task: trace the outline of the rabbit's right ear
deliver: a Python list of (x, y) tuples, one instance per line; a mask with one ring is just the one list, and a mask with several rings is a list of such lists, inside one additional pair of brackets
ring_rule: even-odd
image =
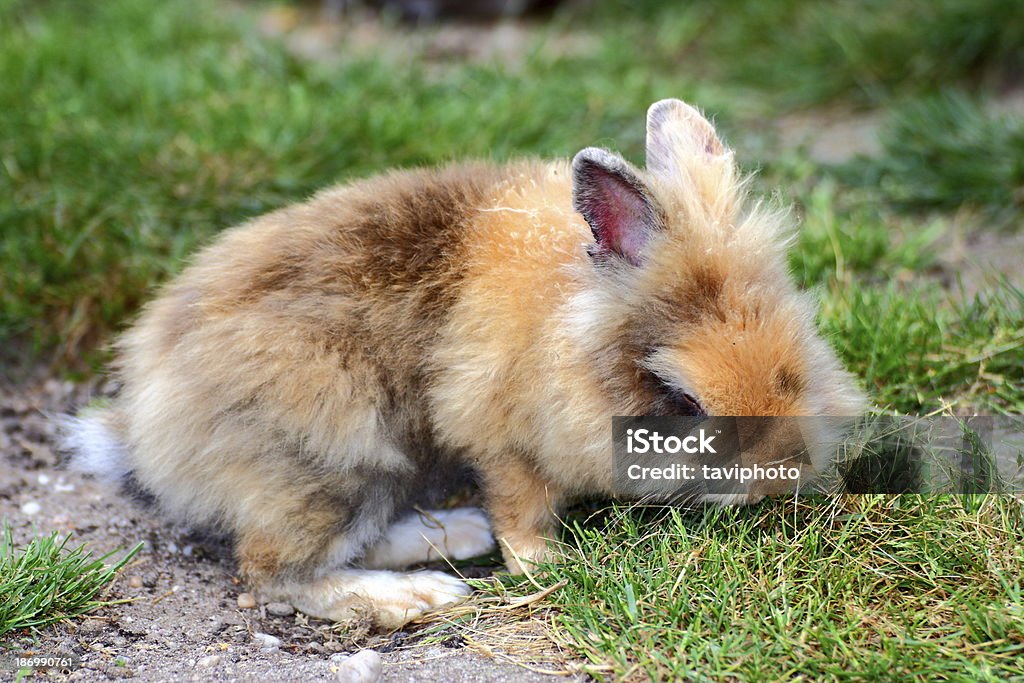
[(711, 123), (695, 108), (677, 99), (666, 99), (653, 103), (647, 112), (646, 165), (649, 172), (665, 178), (673, 178), (679, 175), (683, 167), (692, 159), (701, 164), (710, 158), (722, 156), (727, 151)]
[(596, 247), (590, 254), (596, 258), (608, 255), (614, 255), (634, 265), (642, 265), (644, 247), (653, 234), (663, 229), (664, 220), (646, 184), (624, 159), (599, 148), (586, 148), (578, 153), (573, 160), (573, 206), (588, 222), (596, 242)]

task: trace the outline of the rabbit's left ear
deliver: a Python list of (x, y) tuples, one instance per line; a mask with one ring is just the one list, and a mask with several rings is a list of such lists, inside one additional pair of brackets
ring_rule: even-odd
[(677, 99), (664, 99), (651, 105), (647, 114), (646, 163), (648, 171), (659, 176), (672, 178), (678, 176), (683, 166), (692, 161), (701, 163), (712, 157), (717, 157), (727, 152), (711, 123), (695, 108)]
[(586, 148), (578, 153), (573, 160), (573, 205), (590, 226), (596, 242), (595, 249), (591, 250), (591, 255), (597, 257), (608, 255), (617, 256), (634, 265), (642, 265), (644, 248), (652, 235), (663, 228), (661, 214), (646, 184), (632, 167), (623, 158), (599, 148)]

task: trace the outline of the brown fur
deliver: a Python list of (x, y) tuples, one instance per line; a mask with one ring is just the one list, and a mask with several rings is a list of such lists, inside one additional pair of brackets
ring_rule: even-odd
[[(759, 208), (746, 209), (731, 156), (699, 113), (662, 103), (652, 108), (649, 172), (631, 168), (627, 176), (655, 206), (645, 249), (625, 259), (608, 250), (592, 258), (596, 230), (573, 208), (574, 172), (566, 162), (457, 165), (442, 170), (397, 172), (325, 191), (303, 204), (272, 213), (225, 233), (153, 302), (119, 344), (118, 367), (125, 388), (112, 409), (130, 470), (167, 510), (235, 532), (242, 570), (257, 583), (278, 588), (315, 613), (317, 601), (370, 578), (332, 571), (356, 563), (405, 509), (431, 492), (441, 492), (460, 467), (469, 466), (481, 480), (492, 524), (513, 570), (543, 557), (557, 508), (573, 495), (612, 493), (608, 440), (610, 416), (666, 410), (666, 384), (692, 395), (712, 415), (850, 414), (860, 409), (860, 396), (812, 325), (812, 308), (795, 290), (786, 272), (778, 215)], [(336, 618), (354, 609), (348, 598), (319, 612)], [(432, 587), (417, 585), (409, 600), (433, 600)]]

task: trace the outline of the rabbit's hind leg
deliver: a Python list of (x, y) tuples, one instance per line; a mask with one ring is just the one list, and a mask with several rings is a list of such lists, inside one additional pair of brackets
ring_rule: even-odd
[[(411, 540), (408, 517), (389, 527), (397, 500), (394, 494), (395, 482), (384, 481), (388, 477), (364, 478), (355, 485), (356, 473), (349, 470), (344, 481), (321, 482), (320, 494), (305, 496), (301, 508), (277, 506), (268, 500), (259, 518), (239, 533), (236, 549), (242, 571), (264, 600), (284, 600), (310, 616), (340, 621), (366, 616), (380, 626), (393, 629), (435, 608), (458, 602), (472, 591), (460, 579), (438, 571), (404, 573), (351, 567), (369, 548), (382, 544), (392, 549), (380, 552), (394, 560), (392, 567), (429, 558), (430, 539), (415, 538), (413, 543), (396, 543), (402, 539)], [(483, 514), (454, 510), (432, 513), (449, 528), (449, 535), (468, 538), (473, 542), (447, 545), (443, 537), (434, 539), (433, 545), (459, 555), (484, 553), (492, 545)], [(406, 562), (399, 562), (401, 551), (406, 553)], [(348, 494), (339, 499), (341, 489)]]

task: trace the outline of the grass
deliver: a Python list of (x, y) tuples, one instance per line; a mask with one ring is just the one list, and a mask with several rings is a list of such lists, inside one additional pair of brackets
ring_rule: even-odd
[(1024, 8), (1013, 0), (941, 0), (892, 3), (881, 0), (862, 0), (858, 2), (809, 3), (796, 0), (765, 4), (754, 0), (734, 0), (721, 3), (707, 3), (715, 8), (713, 30), (707, 32), (708, 47), (716, 54), (728, 55), (717, 71), (724, 77), (753, 87), (773, 90), (778, 98), (789, 104), (811, 104), (841, 97), (862, 104), (876, 104), (898, 94), (927, 92), (948, 82), (1010, 73), (1021, 66), (1020, 46), (1024, 41)]
[[(1024, 677), (1024, 528), (1021, 505), (1011, 497), (848, 496), (823, 500), (779, 500), (753, 508), (715, 508), (686, 512), (677, 509), (612, 507), (585, 524), (573, 523), (563, 550), (565, 562), (544, 566), (533, 578), (542, 587), (565, 583), (547, 599), (560, 641), (588, 661), (591, 672), (600, 678), (612, 671), (616, 680), (973, 680), (1006, 680)], [(538, 590), (532, 581), (505, 577), (491, 592), (531, 593)]]
[(796, 279), (805, 287), (821, 286), (834, 282), (847, 286), (856, 281), (878, 284), (893, 280), (907, 280), (909, 275), (926, 271), (935, 266), (935, 253), (950, 227), (940, 218), (924, 224), (905, 219), (891, 211), (880, 210), (876, 196), (860, 197), (839, 185), (832, 177), (804, 178), (804, 186), (800, 190), (798, 207), (802, 218), (795, 247), (791, 253), (791, 266)]
[(863, 382), (879, 409), (903, 414), (926, 413), (941, 407), (986, 413), (1024, 413), (1024, 292), (1013, 282), (990, 275), (984, 287), (971, 295), (955, 285), (947, 292), (920, 276), (935, 267), (935, 254), (951, 229), (948, 221), (940, 217), (912, 220), (879, 206), (879, 196), (842, 189), (831, 176), (795, 178), (802, 201), (798, 204), (803, 220), (791, 258), (792, 271), (804, 287), (817, 288), (822, 302), (819, 324), (845, 363)]
[(1005, 281), (966, 301), (920, 285), (906, 292), (894, 285), (882, 288), (853, 284), (827, 300), (822, 315), (822, 327), (846, 362), (867, 385), (878, 406), (901, 413), (926, 413), (943, 406), (974, 412), (1024, 413), (1024, 325), (1024, 291)]
[[(598, 4), (597, 17), (627, 23), (623, 41), (629, 50), (633, 41), (642, 41), (645, 56), (674, 62), (676, 68), (692, 70), (713, 81), (743, 88), (780, 104), (802, 106), (838, 99), (862, 106), (881, 104), (894, 96), (927, 93), (952, 82), (999, 84), (1009, 79), (1024, 63), (1020, 47), (1024, 40), (1024, 8), (1014, 0), (908, 0), (897, 4), (881, 0), (860, 0), (848, 2), (809, 2), (805, 0), (777, 0), (768, 4), (757, 0), (703, 0), (687, 3), (669, 3), (658, 0), (627, 0)], [(638, 16), (651, 17), (641, 38), (628, 32), (631, 20)]]
[(116, 551), (96, 558), (82, 545), (69, 549), (70, 534), (62, 538), (58, 533), (34, 538), (25, 547), (15, 548), (10, 527), (5, 524), (0, 542), (0, 637), (12, 632), (27, 629), (38, 629), (63, 620), (78, 617), (99, 607), (115, 603), (95, 599), (97, 595), (134, 556), (141, 547), (141, 543), (112, 564), (106, 564)]
[[(765, 191), (781, 187), (803, 221), (790, 260), (798, 281), (820, 294), (822, 328), (883, 413), (929, 412), (938, 408), (1024, 413), (1024, 294), (1013, 281), (994, 279), (976, 292), (945, 291), (932, 276), (963, 208), (1017, 226), (1021, 213), (1020, 121), (992, 113), (983, 92), (1020, 68), (1024, 5), (1008, 0), (817, 3), (806, 0), (699, 2), (606, 1), (587, 14), (562, 13), (533, 30), (520, 57), (506, 63), (437, 58), (410, 40), (320, 63), (300, 59), (254, 30), (254, 9), (227, 15), (214, 3), (125, 0), (91, 3), (0, 1), (0, 283), (0, 346), (21, 362), (56, 357), (61, 369), (98, 364), (103, 344), (192, 251), (229, 225), (302, 198), (324, 185), (392, 166), (436, 163), (465, 157), (566, 156), (589, 144), (612, 145), (637, 162), (642, 156), (641, 112), (657, 97), (678, 96), (697, 102), (713, 114), (742, 161), (761, 165)], [(538, 605), (558, 626), (552, 634), (599, 677), (715, 680), (908, 678), (958, 680), (1023, 678), (1021, 505), (1011, 497), (848, 497), (771, 501), (753, 509), (659, 510), (614, 506), (567, 533), (566, 560), (535, 577), (542, 588), (564, 584)], [(37, 539), (17, 554), (5, 540), (3, 582), (22, 593), (0, 591), (0, 630), (36, 626), (96, 605), (97, 592), (115, 572), (54, 536)], [(821, 168), (797, 152), (763, 144), (764, 124), (793, 106), (874, 106), (889, 114), (881, 155), (837, 168)], [(492, 593), (536, 593), (537, 585), (506, 578)], [(583, 39), (564, 50), (565, 31)]]
[(991, 112), (991, 104), (956, 91), (948, 92), (910, 102), (894, 110), (882, 135), (884, 154), (877, 159), (862, 159), (850, 165), (849, 170), (862, 185), (877, 186), (890, 202), (911, 209), (929, 209), (956, 210), (964, 206), (989, 209), (990, 214), (1016, 216), (1024, 206), (1024, 120), (1019, 115)]

